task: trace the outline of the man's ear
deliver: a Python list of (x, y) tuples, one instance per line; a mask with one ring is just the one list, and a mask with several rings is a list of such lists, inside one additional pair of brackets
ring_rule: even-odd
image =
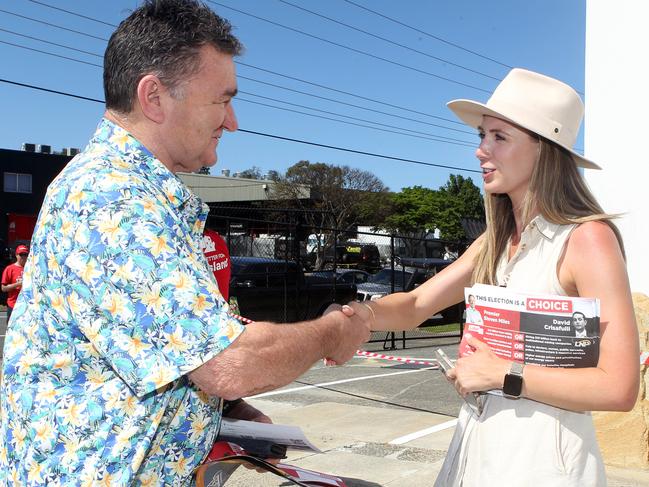
[(163, 97), (168, 95), (167, 91), (158, 77), (152, 74), (148, 74), (140, 79), (137, 88), (137, 98), (142, 112), (145, 117), (156, 123), (164, 123), (165, 115), (163, 108)]

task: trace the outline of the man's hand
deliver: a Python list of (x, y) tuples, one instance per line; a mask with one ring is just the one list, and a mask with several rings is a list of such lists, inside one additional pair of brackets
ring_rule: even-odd
[(272, 424), (272, 419), (244, 400), (243, 400), (230, 409), (225, 417), (250, 421)]
[[(272, 424), (272, 419), (244, 400), (242, 400), (229, 410), (226, 417), (233, 419), (237, 419)], [(264, 458), (264, 460), (272, 464), (277, 464), (282, 460), (278, 458)], [(264, 473), (267, 471), (244, 464), (249, 468), (255, 470), (260, 473)]]
[(332, 320), (337, 326), (337, 334), (331, 344), (333, 345), (326, 357), (337, 364), (343, 364), (349, 360), (354, 356), (360, 345), (368, 340), (370, 335), (371, 316), (371, 312), (356, 303), (350, 303), (342, 307), (339, 311), (331, 310), (326, 316), (320, 319), (327, 319)]

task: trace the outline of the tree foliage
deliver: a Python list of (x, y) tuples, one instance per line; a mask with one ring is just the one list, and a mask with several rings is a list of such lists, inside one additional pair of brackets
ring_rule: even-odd
[(240, 172), (238, 176), (242, 178), (259, 180), (264, 179), (264, 176), (261, 169), (257, 166), (253, 166), (253, 167)]
[[(372, 173), (344, 166), (339, 166), (323, 163), (312, 163), (306, 160), (302, 160), (287, 169), (285, 175), (278, 175), (274, 189), (275, 197), (305, 210), (307, 225), (315, 229), (327, 228), (334, 229), (352, 229), (356, 224), (366, 223), (358, 218), (360, 214), (369, 212), (371, 207), (382, 200), (375, 196), (379, 194), (388, 194), (388, 188)], [(322, 240), (317, 240), (318, 256), (322, 255), (322, 249), (333, 245), (333, 233), (325, 232)], [(316, 269), (321, 263), (317, 260)]]
[(403, 188), (401, 192), (392, 194), (392, 213), (386, 217), (379, 226), (391, 232), (418, 238), (422, 238), (435, 229), (439, 229), (441, 238), (449, 240), (460, 240), (466, 237), (460, 221), (465, 217), (483, 219), (484, 215), (483, 199), (479, 189), (470, 179), (451, 174), (446, 184), (436, 190), (419, 186)]
[[(286, 173), (276, 180), (275, 195), (279, 199), (292, 201), (302, 208), (308, 208), (315, 211), (319, 216), (315, 217), (319, 224), (313, 226), (328, 226), (336, 228), (346, 228), (356, 224), (360, 204), (367, 201), (367, 196), (377, 193), (387, 193), (388, 190), (380, 180), (370, 172), (343, 166), (339, 166), (323, 163), (312, 163), (306, 160), (302, 160), (287, 169)], [(310, 188), (310, 200), (307, 196), (307, 188)]]
[(475, 218), (483, 221), (485, 217), (484, 208), (484, 200), (479, 188), (475, 185), (471, 179), (458, 175), (451, 174), (447, 183), (439, 189), (445, 204), (442, 215), (437, 226), (440, 230), (440, 237), (451, 240), (458, 240), (466, 237), (463, 229), (461, 225), (461, 218)]

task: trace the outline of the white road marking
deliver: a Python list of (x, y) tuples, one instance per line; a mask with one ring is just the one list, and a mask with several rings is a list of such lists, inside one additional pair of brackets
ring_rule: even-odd
[(450, 428), (455, 427), (457, 423), (457, 418), (452, 420), (438, 424), (429, 428), (424, 429), (398, 438), (389, 442), (389, 444), (400, 445), (433, 433), (444, 430)]
[(250, 396), (250, 398), (262, 398), (282, 394), (295, 392), (309, 389), (346, 383), (377, 378), (385, 377), (418, 372), (425, 370), (432, 370), (428, 368), (421, 368), (423, 369), (401, 371), (397, 372), (367, 376), (359, 377), (328, 382), (304, 386), (288, 389), (277, 390), (259, 394), (254, 396)]

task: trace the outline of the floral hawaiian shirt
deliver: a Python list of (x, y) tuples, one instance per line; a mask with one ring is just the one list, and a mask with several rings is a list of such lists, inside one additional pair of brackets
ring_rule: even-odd
[(34, 233), (22, 289), (10, 321), (4, 347), (3, 380), (0, 395), (0, 485), (189, 485), (192, 472), (208, 454), (220, 425), (219, 399), (207, 396), (188, 380), (187, 374), (228, 347), (244, 328), (230, 315), (201, 251), (202, 234), (208, 208), (170, 171), (125, 130), (103, 118), (87, 148), (68, 165), (49, 187)]

